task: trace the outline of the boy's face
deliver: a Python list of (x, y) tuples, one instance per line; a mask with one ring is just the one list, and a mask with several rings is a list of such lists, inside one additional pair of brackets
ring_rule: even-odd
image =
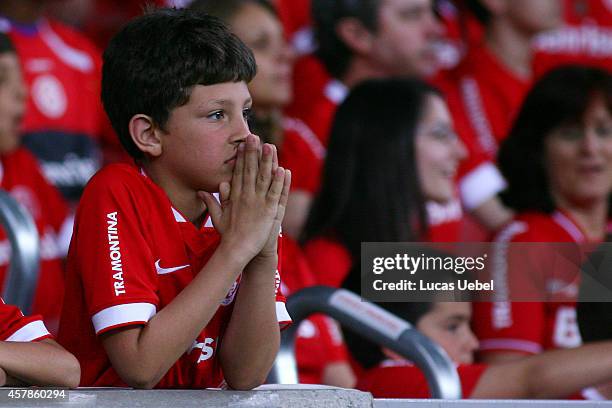
[(431, 310), (420, 318), (417, 324), (417, 329), (437, 343), (445, 350), (453, 361), (460, 364), (472, 364), (474, 361), (474, 353), (478, 347), (478, 341), (471, 329), (470, 324), (472, 314), (470, 302), (437, 302)]
[(25, 108), (26, 96), (26, 88), (18, 59), (16, 54), (12, 52), (0, 54), (0, 154), (8, 153), (16, 149), (19, 144), (20, 131), (20, 127)]
[(186, 104), (171, 110), (161, 141), (162, 153), (157, 159), (168, 175), (181, 187), (194, 191), (202, 190), (210, 192), (217, 192), (221, 182), (231, 180), (238, 146), (250, 132), (246, 119), (251, 107), (251, 99), (246, 83), (242, 82), (230, 82), (211, 85), (195, 85)]

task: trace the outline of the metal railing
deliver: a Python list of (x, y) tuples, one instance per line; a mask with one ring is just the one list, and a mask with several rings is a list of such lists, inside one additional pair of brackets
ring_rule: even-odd
[(460, 381), (455, 367), (443, 349), (415, 329), (412, 325), (370, 302), (364, 301), (357, 295), (350, 291), (323, 286), (315, 286), (296, 292), (288, 298), (286, 306), (294, 323), (282, 332), (280, 349), (268, 379), (269, 383), (290, 384), (298, 384), (297, 367), (294, 350), (295, 337), (300, 322), (315, 313), (323, 313), (335, 319), (342, 325), (375, 343), (390, 349), (415, 363), (424, 373), (429, 385), (432, 397), (446, 399), (461, 399)]
[(8, 303), (19, 306), (25, 315), (30, 313), (39, 271), (39, 235), (35, 224), (30, 214), (13, 198), (5, 190), (0, 190), (0, 221), (10, 242), (11, 248), (10, 265), (4, 284), (3, 298)]

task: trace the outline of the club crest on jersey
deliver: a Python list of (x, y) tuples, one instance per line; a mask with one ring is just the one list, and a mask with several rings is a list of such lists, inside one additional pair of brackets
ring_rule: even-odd
[(225, 298), (221, 303), (221, 305), (226, 306), (232, 303), (235, 297), (238, 287), (239, 286), (238, 281), (235, 281), (229, 291)]
[(62, 84), (55, 76), (47, 74), (36, 77), (34, 80), (31, 87), (32, 100), (39, 111), (48, 118), (55, 119), (62, 117), (66, 112), (68, 103), (66, 93)]

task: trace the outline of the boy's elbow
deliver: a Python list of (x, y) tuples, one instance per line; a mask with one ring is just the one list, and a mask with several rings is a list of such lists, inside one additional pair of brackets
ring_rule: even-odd
[(153, 381), (141, 380), (136, 380), (132, 381), (126, 381), (127, 384), (131, 387), (135, 389), (148, 390), (150, 390), (154, 388), (156, 384), (157, 383)]
[(159, 380), (159, 378), (148, 375), (143, 375), (143, 373), (134, 373), (131, 375), (120, 375), (121, 379), (129, 386), (135, 389), (151, 390), (155, 387)]
[(231, 379), (226, 377), (225, 380), (229, 388), (233, 390), (242, 391), (248, 391), (253, 389), (265, 383), (266, 377), (260, 378), (247, 378), (245, 375), (245, 378), (235, 378)]
[(153, 389), (159, 381), (161, 377), (157, 372), (157, 371), (149, 367), (141, 366), (134, 366), (127, 370), (116, 370), (122, 380), (129, 386), (135, 389), (145, 389), (143, 390)]
[(56, 385), (62, 387), (72, 388), (76, 388), (80, 385), (81, 370), (80, 365), (76, 357), (66, 351), (62, 359), (64, 363), (61, 371), (62, 375), (58, 380)]

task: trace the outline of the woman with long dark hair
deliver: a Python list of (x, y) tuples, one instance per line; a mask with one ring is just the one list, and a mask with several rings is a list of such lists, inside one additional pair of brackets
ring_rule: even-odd
[(454, 198), (456, 172), (459, 162), (467, 153), (454, 132), (449, 112), (440, 94), (433, 88), (418, 80), (398, 79), (369, 80), (355, 87), (337, 112), (331, 132), (321, 190), (316, 198), (304, 231), (305, 252), (320, 283), (338, 287), (354, 263), (359, 261), (361, 242), (390, 242), (423, 241), (428, 239), (428, 224), (425, 201), (444, 203)]

